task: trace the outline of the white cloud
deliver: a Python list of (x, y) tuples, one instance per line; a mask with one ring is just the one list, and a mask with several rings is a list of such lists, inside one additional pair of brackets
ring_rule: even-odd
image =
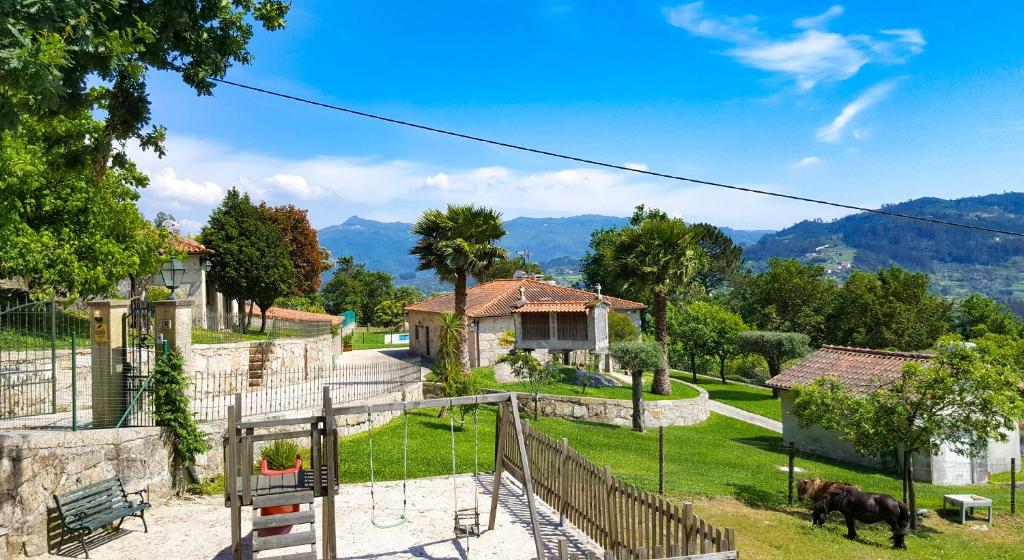
[(726, 42), (733, 46), (725, 53), (745, 65), (792, 78), (801, 91), (808, 91), (820, 82), (845, 80), (857, 74), (862, 67), (869, 63), (899, 64), (922, 51), (926, 43), (920, 31), (916, 29), (881, 29), (879, 38), (864, 34), (842, 34), (825, 30), (826, 23), (844, 13), (842, 6), (833, 6), (820, 15), (796, 19), (793, 24), (799, 32), (785, 36), (771, 37), (756, 25), (757, 18), (753, 16), (731, 17), (718, 17), (704, 14), (702, 1), (665, 10), (668, 23), (688, 31), (693, 35)]
[(805, 168), (820, 165), (818, 164), (824, 163), (822, 159), (816, 156), (807, 156), (802, 158), (798, 161), (791, 165), (792, 168), (797, 169)]
[(845, 10), (841, 5), (833, 5), (824, 12), (818, 15), (798, 18), (793, 21), (793, 27), (805, 29), (816, 29), (820, 28), (833, 19), (843, 14)]
[(623, 167), (640, 171), (647, 171), (648, 167), (646, 164), (638, 162), (623, 162)]
[[(857, 115), (883, 99), (895, 88), (896, 82), (890, 80), (876, 85), (868, 89), (852, 102), (845, 106), (839, 114), (827, 125), (818, 129), (817, 134), (817, 139), (826, 142), (837, 142), (841, 139), (844, 130)], [(855, 132), (855, 137), (859, 139), (866, 135), (866, 131), (860, 130)]]
[(175, 170), (169, 166), (150, 172), (150, 184), (146, 191), (176, 202), (187, 202), (210, 203), (218, 202), (224, 196), (224, 190), (215, 182), (207, 180), (199, 181), (187, 179), (179, 179)]
[[(197, 232), (228, 187), (236, 186), (258, 200), (274, 205), (292, 203), (309, 209), (310, 220), (317, 228), (340, 223), (353, 214), (379, 219), (412, 221), (425, 209), (451, 203), (478, 203), (496, 208), (509, 218), (519, 216), (568, 216), (588, 213), (627, 216), (636, 204), (645, 203), (692, 221), (702, 221), (742, 228), (779, 228), (805, 218), (836, 217), (820, 208), (771, 198), (697, 186), (619, 171), (582, 167), (527, 171), (498, 166), (464, 168), (439, 166), (435, 163), (345, 157), (337, 155), (290, 159), (265, 154), (244, 152), (190, 138), (172, 136), (167, 140), (168, 156), (162, 161), (138, 151), (132, 154), (144, 172), (171, 175), (176, 183), (204, 187), (203, 196), (168, 198), (163, 191), (144, 189), (138, 205), (150, 218), (159, 210), (172, 211), (187, 233)], [(772, 190), (786, 190), (774, 185), (747, 185)]]

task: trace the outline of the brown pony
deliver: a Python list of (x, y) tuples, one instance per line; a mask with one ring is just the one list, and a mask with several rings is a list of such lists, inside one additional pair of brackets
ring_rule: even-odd
[(819, 501), (832, 490), (838, 490), (849, 487), (855, 489), (860, 488), (846, 482), (836, 481), (830, 481), (819, 478), (800, 479), (797, 484), (797, 489), (798, 499), (802, 500), (806, 496), (810, 497), (810, 502), (815, 503)]

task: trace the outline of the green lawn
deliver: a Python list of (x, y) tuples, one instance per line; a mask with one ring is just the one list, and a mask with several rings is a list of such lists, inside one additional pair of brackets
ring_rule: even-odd
[(363, 327), (356, 330), (353, 335), (352, 344), (354, 350), (360, 350), (386, 348), (396, 348), (407, 347), (408, 343), (387, 345), (384, 342), (386, 334), (393, 334), (393, 331), (389, 329), (369, 327)]
[[(978, 522), (964, 527), (932, 514), (925, 518), (922, 530), (907, 539), (910, 553), (888, 550), (888, 531), (878, 526), (863, 528), (860, 542), (846, 542), (841, 520), (833, 516), (825, 529), (811, 529), (808, 505), (786, 506), (787, 473), (778, 469), (787, 462), (780, 435), (730, 418), (714, 415), (708, 421), (696, 426), (666, 428), (666, 493), (676, 500), (696, 500), (698, 514), (719, 526), (735, 526), (743, 558), (815, 560), (821, 558), (987, 558), (1019, 558), (1024, 546), (1024, 516), (1011, 518), (1007, 514), (1009, 488), (997, 485), (946, 487), (918, 484), (919, 506), (933, 511), (940, 506), (942, 494), (971, 492), (994, 498), (997, 515), (992, 530), (978, 531)], [(639, 434), (626, 428), (543, 417), (532, 425), (557, 438), (567, 438), (572, 447), (599, 465), (609, 465), (616, 476), (652, 490), (657, 487), (657, 430)], [(448, 418), (437, 418), (437, 410), (418, 410), (409, 413), (409, 478), (451, 474), (450, 436)], [(816, 458), (798, 457), (796, 464), (807, 471), (801, 475), (850, 481), (866, 489), (900, 496), (900, 479), (868, 469)], [(375, 474), (378, 480), (400, 480), (402, 471), (402, 420), (395, 420), (374, 430)], [(368, 481), (368, 439), (365, 433), (343, 439), (340, 448), (340, 471), (344, 482)], [(493, 469), (494, 413), (491, 407), (480, 408), (480, 470)], [(455, 433), (458, 471), (469, 472), (473, 469), (473, 427), (470, 419), (465, 428)]]
[[(781, 421), (782, 417), (780, 400), (772, 397), (772, 390), (733, 382), (723, 384), (718, 380), (698, 375), (696, 383), (708, 392), (710, 398), (755, 414), (776, 420)], [(689, 383), (694, 383), (691, 374), (678, 371), (671, 371), (671, 377), (685, 381)]]
[(249, 332), (244, 334), (230, 330), (215, 330), (192, 326), (191, 335), (193, 344), (212, 344), (233, 343), (247, 341), (265, 341), (268, 337), (267, 333)]
[[(546, 394), (628, 400), (632, 399), (632, 391), (630, 386), (589, 387), (585, 389), (575, 384), (576, 378), (576, 370), (571, 367), (562, 367), (560, 370), (562, 378), (545, 386), (540, 392)], [(473, 374), (478, 380), (482, 387), (498, 389), (503, 391), (532, 393), (532, 389), (529, 384), (524, 382), (500, 383), (495, 380), (493, 367), (482, 367), (473, 369)], [(677, 383), (672, 386), (672, 395), (658, 395), (650, 392), (651, 376), (647, 375), (644, 382), (645, 389), (644, 400), (667, 400), (693, 398), (700, 394), (691, 387)]]

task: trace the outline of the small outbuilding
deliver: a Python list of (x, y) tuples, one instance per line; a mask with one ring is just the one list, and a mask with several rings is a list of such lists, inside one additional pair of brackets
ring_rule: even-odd
[[(788, 443), (793, 441), (799, 449), (823, 456), (872, 467), (895, 468), (899, 463), (896, 453), (885, 457), (869, 457), (858, 454), (851, 443), (838, 433), (815, 426), (801, 429), (797, 418), (792, 412), (793, 396), (790, 390), (797, 385), (809, 384), (821, 377), (830, 377), (840, 382), (849, 393), (856, 395), (863, 395), (894, 382), (902, 376), (903, 366), (909, 362), (926, 362), (932, 358), (929, 354), (897, 352), (837, 346), (824, 346), (766, 383), (769, 387), (780, 389), (783, 421), (783, 438)], [(1014, 429), (1005, 442), (992, 441), (975, 456), (963, 456), (945, 447), (934, 456), (914, 456), (914, 480), (945, 485), (985, 483), (991, 473), (1008, 471), (1011, 457), (1020, 460), (1021, 448), (1019, 429)]]
[[(577, 351), (586, 351), (606, 356), (608, 348), (608, 312), (625, 313), (639, 328), (644, 304), (584, 290), (561, 286), (531, 278), (497, 279), (467, 289), (467, 315), (470, 322), (469, 343), (470, 361), (473, 366), (489, 366), (513, 347), (528, 350), (544, 351), (554, 354), (566, 354)], [(436, 354), (441, 313), (454, 312), (454, 294), (444, 294), (406, 307), (410, 336), (410, 350), (429, 358)], [(501, 346), (500, 341), (506, 337), (514, 340), (514, 346)]]

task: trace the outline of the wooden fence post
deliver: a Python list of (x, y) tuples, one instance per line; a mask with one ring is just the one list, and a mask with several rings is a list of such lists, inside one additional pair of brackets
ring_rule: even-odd
[(1016, 458), (1011, 458), (1010, 479), (1011, 477), (1010, 494), (1010, 509), (1011, 515), (1015, 515), (1016, 511)]
[(788, 452), (788, 504), (792, 505), (794, 501), (794, 484), (795, 476), (794, 467), (796, 451), (795, 442), (790, 442)]
[(561, 438), (560, 457), (557, 471), (558, 489), (558, 495), (559, 527), (565, 526), (568, 492), (567, 484), (568, 470), (568, 458), (569, 446), (567, 438)]
[(659, 426), (659, 455), (658, 459), (659, 465), (659, 494), (664, 495), (665, 491), (665, 477), (664, 466), (665, 458), (664, 435), (664, 426)]

